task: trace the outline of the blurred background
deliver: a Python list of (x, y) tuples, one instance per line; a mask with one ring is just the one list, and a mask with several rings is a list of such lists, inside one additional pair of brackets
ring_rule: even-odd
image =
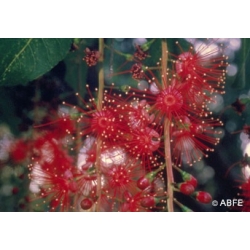
[[(86, 93), (85, 85), (89, 83), (91, 91), (98, 87), (98, 66), (89, 67), (83, 59), (86, 54), (86, 48), (93, 50), (98, 50), (98, 39), (58, 39), (47, 39), (43, 45), (38, 41), (30, 41), (26, 39), (0, 39), (0, 53), (6, 55), (1, 58), (0, 71), (1, 78), (0, 83), (0, 211), (43, 211), (34, 207), (30, 200), (31, 187), (28, 177), (27, 161), (21, 162), (16, 162), (11, 159), (9, 152), (14, 141), (19, 138), (27, 138), (31, 135), (33, 123), (42, 120), (48, 110), (62, 110), (62, 100), (77, 106), (78, 101), (75, 96), (76, 91), (84, 97)], [(198, 189), (210, 192), (214, 200), (231, 199), (236, 198), (240, 192), (239, 187), (250, 174), (249, 165), (241, 166), (246, 152), (250, 156), (250, 136), (242, 132), (243, 126), (250, 123), (250, 109), (248, 104), (250, 99), (250, 58), (249, 54), (250, 48), (250, 39), (231, 38), (215, 39), (167, 39), (169, 51), (173, 54), (177, 54), (181, 51), (176, 44), (177, 40), (183, 49), (193, 46), (214, 48), (223, 46), (223, 52), (228, 58), (229, 66), (227, 67), (225, 91), (224, 95), (217, 94), (213, 96), (214, 102), (209, 106), (214, 115), (223, 121), (224, 126), (216, 129), (221, 131), (221, 141), (215, 148), (214, 152), (209, 154), (208, 158), (202, 160), (191, 167), (183, 165), (183, 169), (194, 175), (197, 179), (199, 184)], [(113, 81), (116, 87), (122, 89), (128, 85), (138, 88), (138, 82), (131, 79), (129, 72), (134, 62), (130, 60), (138, 44), (145, 47), (149, 56), (145, 59), (144, 65), (155, 66), (161, 56), (161, 39), (148, 39), (110, 38), (105, 40), (104, 59), (104, 67), (105, 83), (108, 87)], [(187, 197), (181, 196), (180, 201), (195, 211), (209, 211), (213, 212), (238, 211), (225, 206), (201, 205)], [(6, 67), (13, 57), (19, 54), (21, 50), (28, 42), (30, 48), (11, 69)], [(141, 82), (141, 85), (147, 85), (147, 82)]]

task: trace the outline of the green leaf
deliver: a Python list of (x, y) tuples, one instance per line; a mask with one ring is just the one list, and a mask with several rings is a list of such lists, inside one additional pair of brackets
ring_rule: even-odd
[(84, 96), (85, 91), (85, 87), (87, 83), (87, 73), (88, 67), (85, 61), (83, 61), (83, 57), (85, 56), (84, 49), (85, 51), (86, 46), (83, 40), (82, 40), (77, 43), (79, 48), (73, 52), (67, 53), (69, 54), (65, 57), (64, 62), (66, 65), (67, 70), (66, 72), (65, 79), (70, 86), (74, 89), (74, 92), (79, 92), (81, 96)]
[(248, 38), (244, 38), (240, 40), (242, 41), (242, 43), (241, 48), (239, 54), (239, 62), (238, 73), (232, 85), (232, 87), (236, 88), (241, 89), (245, 88), (245, 86), (250, 85), (250, 43), (250, 39)]
[(11, 86), (19, 84), (25, 84), (39, 77), (51, 69), (60, 61), (65, 57), (69, 50), (73, 39), (30, 39), (0, 39), (0, 51), (1, 59), (0, 68), (0, 86)]
[(2, 123), (7, 124), (10, 128), (12, 133), (13, 133), (16, 135), (20, 132), (18, 126), (20, 124), (21, 120), (15, 114), (15, 107), (10, 95), (8, 91), (4, 88), (1, 88), (0, 86), (0, 124)]

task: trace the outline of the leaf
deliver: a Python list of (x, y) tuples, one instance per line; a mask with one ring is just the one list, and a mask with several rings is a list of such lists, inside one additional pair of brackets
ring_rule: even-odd
[(17, 117), (15, 113), (15, 107), (10, 95), (8, 91), (4, 88), (0, 88), (0, 124), (2, 123), (7, 124), (10, 128), (12, 133), (13, 133), (16, 135), (20, 132), (18, 126), (19, 125), (21, 121), (20, 118)]
[(236, 88), (241, 89), (245, 88), (248, 84), (249, 87), (250, 83), (250, 40), (249, 38), (244, 38), (240, 40), (242, 41), (241, 49), (239, 55), (239, 62), (238, 73), (232, 85), (232, 87)]
[(69, 50), (73, 39), (31, 39), (0, 39), (0, 51), (1, 59), (0, 70), (0, 86), (11, 86), (19, 84), (23, 84), (24, 85), (46, 73), (65, 57)]
[(77, 45), (78, 45), (78, 49), (73, 52), (70, 53), (65, 57), (64, 61), (66, 65), (67, 69), (65, 77), (65, 79), (69, 85), (73, 88), (75, 92), (79, 92), (81, 96), (84, 96), (85, 90), (85, 86), (87, 83), (87, 72), (88, 68), (86, 62), (82, 61), (85, 54), (84, 51), (86, 47), (85, 43), (81, 40)]

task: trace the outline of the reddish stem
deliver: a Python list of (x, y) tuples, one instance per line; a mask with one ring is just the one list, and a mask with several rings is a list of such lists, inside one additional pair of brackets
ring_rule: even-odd
[[(104, 40), (103, 38), (99, 38), (99, 51), (100, 55), (99, 62), (99, 73), (98, 75), (99, 81), (98, 96), (97, 109), (99, 112), (102, 108), (103, 97), (104, 85), (104, 75), (103, 64), (104, 44)], [(96, 156), (97, 156), (96, 160), (97, 180), (97, 195), (98, 199), (97, 201), (96, 210), (97, 212), (100, 211), (101, 190), (101, 171), (100, 162), (101, 148), (101, 144), (102, 142), (100, 138), (97, 139)]]
[[(174, 212), (174, 208), (173, 201), (174, 203), (173, 188), (172, 183), (174, 183), (174, 179), (173, 172), (171, 156), (170, 137), (171, 117), (170, 119), (166, 117), (165, 116), (164, 127), (164, 138), (165, 158), (166, 164), (167, 184), (167, 190), (168, 198), (167, 203), (168, 211), (170, 212)], [(163, 39), (161, 45), (162, 43), (162, 56), (161, 60), (162, 70), (162, 78), (164, 87), (168, 87), (167, 76), (167, 63), (168, 59), (167, 44), (165, 39)]]

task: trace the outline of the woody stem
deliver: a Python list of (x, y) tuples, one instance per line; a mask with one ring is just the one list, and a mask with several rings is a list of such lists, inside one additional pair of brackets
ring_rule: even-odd
[[(104, 40), (103, 38), (99, 38), (99, 51), (100, 55), (99, 60), (99, 72), (98, 77), (99, 81), (98, 94), (97, 109), (99, 112), (102, 108), (103, 97), (104, 83), (104, 74), (103, 65), (104, 45)], [(96, 211), (100, 211), (101, 199), (101, 193), (102, 189), (101, 184), (101, 168), (100, 164), (101, 146), (102, 142), (100, 138), (97, 139), (96, 152), (96, 157), (97, 155), (96, 162), (97, 182), (97, 196), (98, 198), (96, 207)]]
[[(167, 185), (167, 192), (168, 196), (167, 205), (169, 213), (174, 211), (174, 203), (173, 188), (172, 183), (174, 183), (174, 179), (173, 172), (171, 156), (170, 138), (171, 118), (169, 117), (165, 117), (164, 122), (164, 139), (165, 159), (166, 165)], [(163, 87), (167, 87), (168, 86), (167, 77), (167, 63), (168, 57), (167, 48), (167, 44), (165, 39), (162, 39), (162, 59), (161, 57), (162, 73)]]

